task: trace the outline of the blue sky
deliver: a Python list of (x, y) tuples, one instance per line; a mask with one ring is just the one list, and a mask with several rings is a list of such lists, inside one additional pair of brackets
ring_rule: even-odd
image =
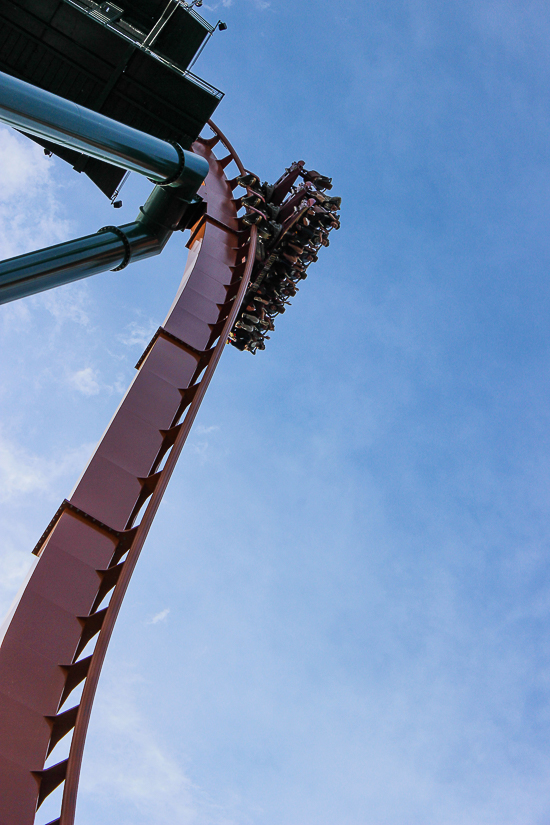
[[(420, 0), (386, 3), (236, 0), (202, 5), (204, 17), (226, 20), (195, 68), (227, 94), (215, 116), (248, 167), (271, 181), (298, 158), (334, 179), (334, 192), (343, 197), (342, 222), (263, 352), (253, 358), (228, 346), (146, 545), (111, 644), (89, 733), (78, 813), (78, 825), (480, 825), (546, 825), (550, 822), (549, 497), (549, 238), (550, 154), (548, 101), (550, 13), (547, 4)], [(184, 269), (184, 237), (172, 240), (162, 257), (0, 308), (1, 366), (0, 492), (2, 532), (0, 606), (6, 611), (28, 567), (30, 551), (60, 502), (70, 491), (128, 384), (141, 350), (165, 315)], [(0, 239), (3, 257), (132, 219), (149, 186), (131, 176), (116, 214), (89, 182), (5, 128), (0, 130)], [(39, 825), (55, 817), (55, 798), (40, 811)]]

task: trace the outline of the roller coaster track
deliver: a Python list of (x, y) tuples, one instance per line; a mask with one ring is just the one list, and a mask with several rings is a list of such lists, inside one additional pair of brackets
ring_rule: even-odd
[[(70, 499), (64, 501), (34, 550), (38, 561), (17, 603), (0, 646), (0, 825), (31, 825), (43, 800), (64, 782), (60, 816), (49, 825), (73, 825), (84, 744), (96, 689), (109, 641), (129, 582), (155, 515), (236, 318), (250, 278), (255, 257), (257, 230), (241, 223), (232, 190), (239, 184), (226, 178), (225, 169), (233, 161), (242, 175), (245, 171), (232, 146), (212, 122), (213, 138), (198, 140), (192, 148), (209, 162), (209, 173), (200, 192), (207, 204), (206, 213), (192, 229), (184, 276), (168, 316), (138, 362), (136, 376)], [(46, 768), (46, 760), (59, 741), (73, 731), (68, 758)], [(65, 704), (73, 690), (83, 682), (84, 686), (78, 705)], [(213, 150), (220, 143), (228, 154), (217, 160)], [(95, 640), (93, 651), (84, 657)]]

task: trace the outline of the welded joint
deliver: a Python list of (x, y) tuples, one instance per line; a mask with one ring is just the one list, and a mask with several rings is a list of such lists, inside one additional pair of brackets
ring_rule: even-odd
[(44, 717), (51, 727), (51, 732), (50, 741), (48, 747), (47, 756), (51, 755), (50, 754), (62, 738), (75, 727), (79, 709), (79, 704), (74, 707), (64, 712)]
[(212, 225), (225, 232), (231, 234), (237, 238), (237, 241), (241, 235), (249, 234), (249, 229), (244, 229), (246, 230), (231, 227), (214, 217), (205, 213), (200, 218), (191, 231), (191, 236), (185, 246), (190, 249), (197, 236), (206, 225)]
[(58, 665), (65, 675), (65, 684), (61, 698), (58, 707), (62, 707), (67, 698), (78, 685), (87, 678), (92, 659), (92, 654), (87, 657), (79, 660), (68, 665)]
[(39, 790), (37, 804), (37, 811), (45, 799), (60, 785), (65, 781), (67, 771), (68, 759), (66, 759), (49, 768), (38, 771), (30, 771), (38, 782)]
[(77, 507), (66, 499), (64, 499), (44, 532), (38, 541), (32, 552), (35, 555), (39, 556), (44, 545), (63, 514), (69, 512), (86, 523), (90, 524), (93, 528), (105, 533), (108, 535), (120, 540), (123, 536), (125, 531), (121, 531), (109, 526)]
[(195, 356), (198, 356), (198, 364), (203, 359), (211, 356), (213, 349), (199, 350), (168, 331), (162, 327), (159, 327), (136, 364), (135, 369), (140, 369), (158, 338), (162, 338)]

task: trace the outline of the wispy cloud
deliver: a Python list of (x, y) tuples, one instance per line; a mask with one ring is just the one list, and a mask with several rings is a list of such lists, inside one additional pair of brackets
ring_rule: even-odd
[(11, 441), (0, 433), (0, 501), (5, 502), (19, 496), (38, 493), (50, 496), (58, 496), (54, 486), (54, 482), (78, 471), (89, 456), (92, 448), (91, 444), (85, 444), (54, 459), (50, 459), (34, 454)]
[(208, 426), (202, 425), (198, 425), (195, 430), (196, 433), (202, 435), (208, 434), (220, 430), (220, 427), (217, 425), (212, 425)]
[(134, 321), (128, 324), (124, 329), (117, 337), (120, 342), (127, 346), (139, 346), (143, 347), (147, 346), (158, 327), (158, 323), (152, 320), (145, 322)]
[(86, 327), (90, 327), (90, 319), (87, 308), (90, 302), (89, 290), (85, 284), (73, 285), (70, 290), (51, 290), (36, 296), (31, 300), (34, 307), (40, 306), (44, 308), (59, 325), (68, 321)]
[[(87, 801), (82, 813), (93, 816), (105, 810), (103, 800), (120, 807), (121, 825), (153, 821), (159, 825), (189, 825), (198, 821), (201, 794), (188, 777), (179, 759), (168, 748), (151, 729), (146, 719), (138, 709), (136, 697), (141, 680), (126, 674), (121, 675), (119, 670), (113, 689), (105, 692), (95, 705), (96, 725), (91, 739), (100, 739), (93, 743), (81, 784), (81, 797)], [(101, 758), (97, 759), (99, 742), (101, 742)], [(213, 822), (209, 815), (205, 821)]]
[(98, 379), (97, 371), (90, 367), (86, 367), (75, 372), (69, 376), (69, 383), (78, 391), (87, 396), (95, 395), (99, 393), (101, 388)]
[(0, 624), (8, 609), (15, 592), (23, 580), (32, 563), (34, 558), (28, 550), (22, 550), (18, 549), (8, 536), (4, 534), (3, 543), (0, 560), (1, 564), (0, 587)]
[(208, 459), (211, 446), (211, 440), (208, 436), (220, 430), (219, 425), (212, 425), (208, 426), (202, 425), (197, 425), (194, 431), (190, 445), (193, 452), (200, 456), (202, 463)]
[(59, 190), (51, 176), (50, 163), (45, 157), (42, 149), (28, 139), (18, 135), (12, 130), (2, 127), (0, 131), (0, 176), (2, 180), (2, 188), (0, 192), (0, 258), (8, 258), (35, 249), (58, 242), (70, 237), (70, 222), (62, 217), (63, 209), (58, 196)]
[(127, 377), (121, 374), (114, 376), (111, 383), (107, 383), (102, 379), (100, 371), (90, 366), (88, 366), (68, 373), (66, 379), (70, 387), (86, 397), (91, 397), (102, 393), (119, 396), (123, 394), (127, 387)]
[(170, 608), (166, 608), (160, 612), (152, 617), (146, 624), (153, 625), (166, 620), (170, 612)]
[(9, 334), (13, 332), (17, 332), (27, 329), (31, 319), (31, 314), (28, 302), (14, 301), (2, 307), (2, 311), (0, 315), (0, 329), (3, 334)]

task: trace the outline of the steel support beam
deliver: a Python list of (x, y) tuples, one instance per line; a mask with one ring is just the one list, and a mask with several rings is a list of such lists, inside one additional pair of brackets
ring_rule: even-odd
[(105, 271), (124, 267), (128, 256), (127, 247), (122, 238), (126, 238), (132, 259), (135, 259), (136, 246), (140, 249), (142, 258), (159, 252), (158, 243), (154, 235), (148, 234), (138, 222), (119, 227), (116, 233), (110, 230), (80, 238), (10, 259), (0, 264), (0, 304), (6, 303)]
[(26, 132), (107, 162), (127, 170), (137, 172), (162, 185), (186, 186), (196, 192), (207, 173), (204, 160), (179, 146), (140, 131), (4, 73), (0, 72), (0, 121)]
[(135, 221), (120, 227), (105, 227), (97, 233), (6, 260), (0, 263), (0, 304), (5, 303), (81, 279), (104, 271), (123, 268), (129, 264), (160, 253), (174, 230), (185, 225), (185, 214), (189, 206), (188, 200), (179, 189), (156, 187)]

